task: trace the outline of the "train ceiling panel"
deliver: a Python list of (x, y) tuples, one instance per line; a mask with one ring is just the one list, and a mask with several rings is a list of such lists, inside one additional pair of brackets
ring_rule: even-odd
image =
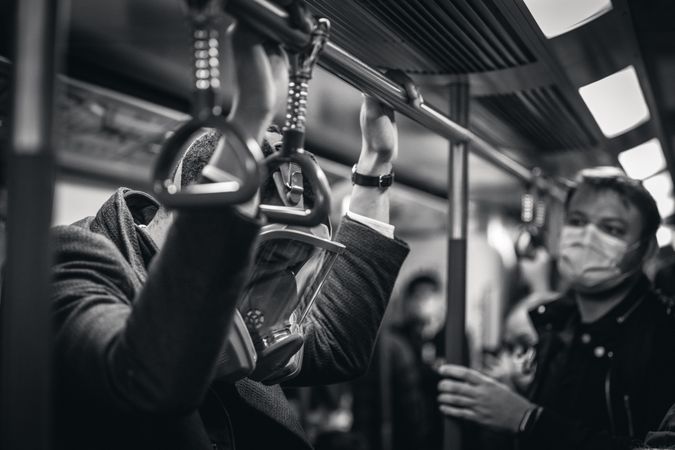
[[(596, 140), (585, 124), (581, 122), (571, 109), (568, 102), (556, 86), (520, 91), (515, 93), (484, 96), (475, 98), (476, 102), (487, 109), (522, 135), (527, 137), (539, 152), (555, 152), (589, 148), (598, 144)], [(496, 144), (508, 147), (513, 145), (512, 141), (501, 140)]]
[(462, 0), (452, 2), (417, 0), (402, 1), (376, 0), (347, 0), (340, 2), (329, 0), (309, 0), (308, 3), (316, 14), (328, 17), (333, 23), (332, 37), (336, 43), (370, 64), (382, 68), (398, 68), (412, 73), (429, 74), (447, 74), (470, 73), (498, 70), (535, 62), (535, 57), (491, 0), (477, 2)]
[[(673, 116), (668, 64), (672, 64), (672, 13), (675, 8), (671, 1), (613, 0), (613, 9), (598, 19), (564, 35), (549, 40), (544, 37), (522, 0), (405, 0), (307, 0), (314, 13), (328, 17), (333, 22), (333, 41), (371, 66), (402, 69), (412, 73), (429, 103), (444, 111), (447, 107), (447, 83), (458, 76), (470, 79), (473, 95), (470, 128), (525, 164), (550, 168), (553, 175), (567, 176), (585, 164), (616, 163), (616, 153), (654, 137), (660, 138), (669, 163), (672, 167)], [(68, 75), (183, 111), (188, 109), (190, 89), (188, 30), (180, 0), (120, 0), (113, 2), (73, 0), (71, 6)], [(578, 88), (630, 65), (634, 65), (642, 84), (652, 119), (624, 137), (605, 138), (578, 93)], [(445, 189), (447, 146), (444, 142), (427, 157), (435, 173), (419, 173), (419, 180), (440, 180), (434, 188)], [(340, 107), (338, 81), (328, 79), (324, 96)], [(357, 117), (358, 106), (346, 105), (331, 117)], [(315, 126), (311, 133), (321, 142), (334, 122)], [(0, 37), (8, 31), (5, 2), (0, 2)], [(402, 148), (400, 160), (414, 168), (418, 156)], [(343, 161), (355, 151), (344, 144), (332, 149)], [(4, 36), (0, 49), (6, 55), (8, 40)], [(435, 99), (429, 91), (442, 92)], [(315, 79), (314, 92), (320, 83)], [(656, 22), (660, 29), (651, 29)]]
[[(518, 149), (521, 161), (535, 161), (534, 165), (545, 166), (549, 154), (593, 149), (603, 151), (598, 141), (599, 130), (582, 104), (580, 98), (546, 48), (545, 39), (533, 29), (532, 24), (518, 5), (490, 0), (477, 2), (466, 0), (412, 0), (397, 2), (386, 0), (347, 0), (337, 3), (331, 0), (307, 0), (314, 14), (328, 17), (333, 24), (332, 35), (334, 42), (368, 63), (383, 69), (400, 69), (410, 73), (423, 88), (423, 94), (429, 89), (440, 89), (456, 76), (467, 76), (473, 86), (480, 84), (480, 88), (473, 91), (473, 107), (479, 113), (471, 120), (471, 128), (492, 139), (494, 143), (505, 148)], [(507, 131), (494, 136), (494, 128)]]

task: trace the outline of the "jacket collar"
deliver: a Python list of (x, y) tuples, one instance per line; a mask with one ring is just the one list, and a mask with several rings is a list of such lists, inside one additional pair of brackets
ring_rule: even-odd
[[(536, 330), (539, 334), (544, 330), (561, 330), (579, 315), (579, 311), (575, 298), (575, 291), (569, 290), (557, 300), (550, 303), (538, 306), (529, 311), (529, 315)], [(601, 326), (605, 323), (622, 323), (627, 320), (640, 305), (651, 290), (651, 283), (643, 273), (638, 280), (628, 293), (625, 298), (604, 316), (594, 323), (593, 326), (597, 325)]]
[(149, 236), (138, 227), (144, 225), (150, 221), (156, 212), (159, 205), (152, 197), (145, 193), (124, 188), (120, 188), (104, 203), (90, 224), (90, 229), (95, 232), (101, 233), (110, 239), (120, 251), (125, 259), (132, 267), (142, 283), (146, 280), (148, 263), (157, 250)]

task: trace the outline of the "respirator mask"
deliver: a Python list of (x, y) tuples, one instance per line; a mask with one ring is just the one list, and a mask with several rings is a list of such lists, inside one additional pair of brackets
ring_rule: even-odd
[[(218, 361), (216, 377), (232, 381), (246, 377), (268, 384), (277, 384), (296, 376), (301, 367), (306, 320), (313, 304), (337, 257), (345, 250), (345, 246), (332, 240), (330, 222), (326, 216), (325, 222), (313, 227), (296, 226), (274, 223), (263, 226), (256, 246), (253, 266), (236, 311), (232, 327)], [(303, 172), (293, 163), (283, 164), (272, 174), (268, 191), (272, 193), (268, 199), (263, 193), (263, 201), (273, 201), (277, 208), (304, 208)]]
[(343, 245), (330, 240), (330, 228), (324, 224), (309, 229), (276, 224), (263, 226), (256, 251), (253, 268), (238, 306), (228, 340), (218, 362), (217, 376), (231, 381), (245, 377), (268, 384), (276, 384), (296, 376), (301, 367), (306, 319), (318, 293), (338, 255), (346, 249)]
[(641, 241), (631, 244), (604, 232), (591, 223), (584, 226), (563, 226), (561, 234), (558, 267), (561, 275), (570, 282), (572, 287), (580, 293), (595, 293), (604, 291), (617, 286), (640, 269), (640, 265), (635, 265), (635, 269), (626, 271), (625, 263), (635, 252), (639, 250)]

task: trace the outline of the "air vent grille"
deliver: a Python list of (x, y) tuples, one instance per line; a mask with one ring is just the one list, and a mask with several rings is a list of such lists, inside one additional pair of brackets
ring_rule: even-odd
[(497, 70), (534, 62), (535, 58), (491, 0), (477, 2), (465, 0), (409, 0), (403, 1), (381, 0), (345, 0), (338, 2), (331, 0), (307, 0), (315, 14), (327, 17), (333, 22), (333, 40), (339, 45), (370, 64), (384, 68), (397, 68), (413, 73), (436, 74), (472, 73)]
[[(520, 134), (527, 137), (536, 146), (538, 151), (559, 151), (569, 149), (579, 149), (592, 147), (597, 143), (591, 132), (587, 128), (576, 116), (558, 88), (554, 87), (546, 87), (508, 94), (480, 97), (475, 100), (481, 105), (514, 129)], [(500, 145), (508, 146), (513, 143), (501, 142)]]

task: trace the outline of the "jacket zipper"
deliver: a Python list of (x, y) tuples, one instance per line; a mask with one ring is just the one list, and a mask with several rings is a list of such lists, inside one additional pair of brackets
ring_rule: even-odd
[(616, 434), (616, 430), (613, 411), (611, 401), (611, 369), (609, 369), (606, 374), (604, 388), (606, 406), (612, 434)]
[(626, 414), (628, 421), (628, 430), (630, 438), (634, 437), (634, 429), (632, 413), (630, 406), (630, 398), (627, 394), (623, 396), (624, 406)]

